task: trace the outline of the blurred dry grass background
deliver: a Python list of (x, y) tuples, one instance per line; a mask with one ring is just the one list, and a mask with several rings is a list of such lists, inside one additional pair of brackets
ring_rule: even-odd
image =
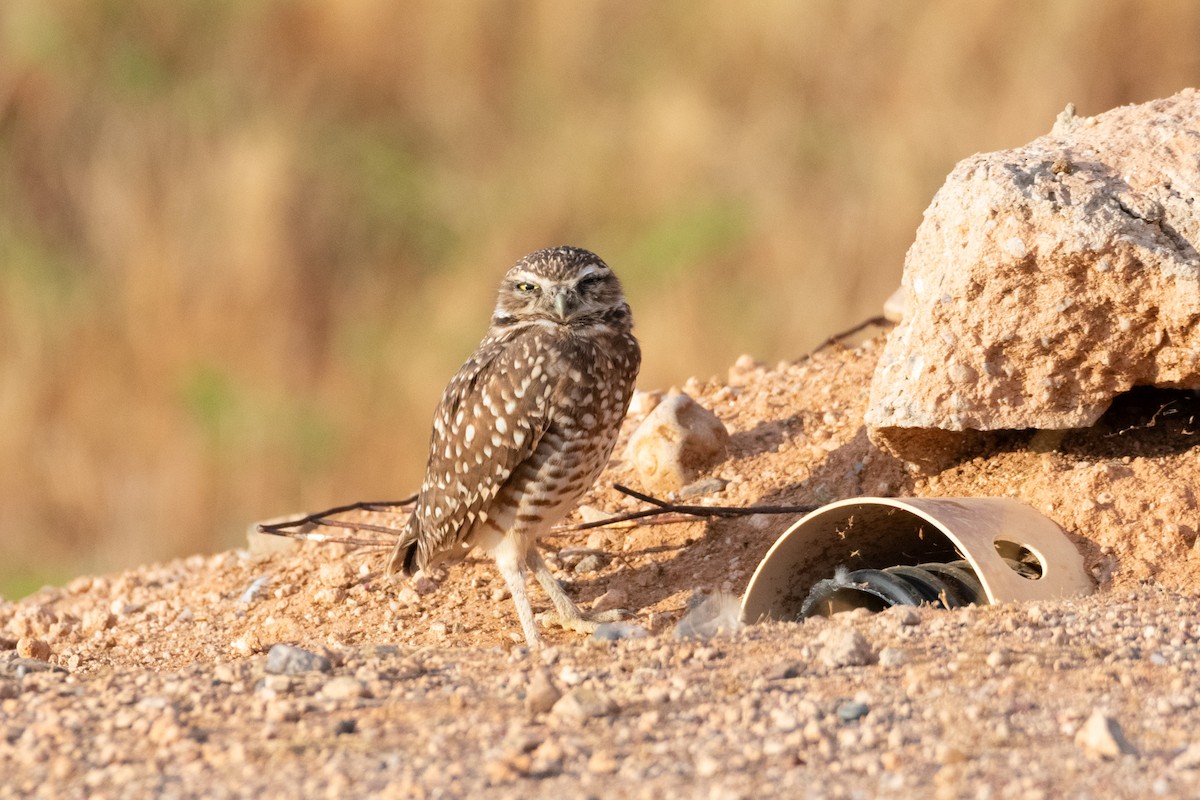
[(645, 351), (643, 388), (721, 373), (743, 351), (770, 362), (798, 356), (830, 332), (875, 312), (895, 284), (921, 212), (955, 161), (973, 152), (1017, 145), (1045, 132), (1068, 100), (1086, 115), (1200, 84), (1200, 4), (1103, 0), (932, 2), (836, 0), (801, 2), (478, 2), (359, 0), (6, 0), (0, 7), (0, 593), (11, 596), (74, 573), (234, 545), (252, 519), (351, 500), (403, 496), (418, 484), (432, 407), (441, 388), (482, 334), (499, 274), (517, 257), (536, 247), (568, 242), (598, 250), (624, 277)]

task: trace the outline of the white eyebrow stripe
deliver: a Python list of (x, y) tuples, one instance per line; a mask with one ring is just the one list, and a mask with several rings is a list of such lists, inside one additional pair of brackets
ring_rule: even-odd
[(520, 270), (509, 277), (515, 282), (529, 282), (540, 286), (544, 281), (543, 277), (531, 272), (523, 270)]
[(602, 273), (604, 270), (596, 264), (589, 264), (580, 272), (577, 280), (581, 280), (586, 278), (592, 276)]

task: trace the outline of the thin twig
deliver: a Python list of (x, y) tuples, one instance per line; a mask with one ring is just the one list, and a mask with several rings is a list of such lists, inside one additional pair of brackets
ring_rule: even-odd
[(687, 505), (671, 503), (637, 491), (620, 484), (614, 484), (613, 488), (617, 491), (645, 503), (655, 506), (655, 508), (624, 513), (598, 520), (578, 524), (564, 528), (563, 530), (573, 532), (611, 525), (629, 521), (670, 514), (678, 514), (694, 517), (718, 517), (727, 518), (760, 514), (776, 514), (807, 513), (815, 510), (818, 506), (806, 505), (785, 506), (763, 505), (743, 507)]
[(390, 528), (354, 523), (339, 523), (339, 521), (325, 519), (338, 514), (356, 510), (373, 511), (384, 511), (414, 503), (418, 495), (414, 495), (402, 501), (361, 501), (336, 507), (313, 513), (298, 519), (266, 524), (258, 524), (257, 529), (259, 533), (289, 536), (293, 536), (298, 532), (291, 530), (309, 524), (342, 527), (388, 533), (395, 531)]
[[(807, 513), (817, 509), (812, 505), (756, 505), (745, 507), (691, 505), (671, 503), (615, 483), (613, 487), (617, 491), (654, 507), (615, 515), (601, 519), (556, 529), (556, 533), (575, 532), (637, 520), (670, 515), (698, 518), (728, 518), (761, 514), (784, 514)], [(335, 539), (326, 535), (297, 530), (307, 525), (341, 528), (357, 531), (365, 531), (395, 536), (401, 532), (398, 528), (355, 521), (331, 519), (334, 515), (356, 510), (383, 511), (410, 504), (415, 501), (414, 497), (400, 502), (357, 502), (313, 513), (297, 519), (273, 523), (260, 523), (256, 528), (261, 533), (314, 541), (375, 546), (379, 543), (358, 539)], [(686, 521), (677, 519), (655, 521), (660, 523)]]
[(867, 319), (852, 327), (839, 333), (830, 336), (809, 353), (807, 357), (809, 357), (832, 345), (837, 344), (850, 337), (871, 326), (890, 327), (894, 326), (894, 322), (881, 315)]

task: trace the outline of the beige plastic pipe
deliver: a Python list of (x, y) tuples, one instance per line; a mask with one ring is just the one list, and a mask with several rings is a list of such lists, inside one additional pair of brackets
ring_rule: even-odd
[[(971, 563), (991, 603), (1052, 599), (1087, 594), (1095, 590), (1080, 553), (1057, 524), (1023, 503), (1009, 498), (867, 498), (838, 501), (804, 516), (779, 537), (757, 568), (742, 599), (742, 619), (748, 623), (766, 619), (797, 619), (804, 597), (817, 581), (832, 576), (838, 565), (853, 569), (965, 558)], [(1005, 564), (1004, 556), (1014, 557), (1025, 550), (1039, 561), (1042, 575), (1035, 579), (1025, 578)]]

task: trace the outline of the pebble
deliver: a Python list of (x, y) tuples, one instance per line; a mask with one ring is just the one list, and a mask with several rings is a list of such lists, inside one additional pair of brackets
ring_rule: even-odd
[(593, 612), (600, 612), (612, 610), (627, 609), (630, 605), (628, 594), (620, 588), (610, 588), (603, 594), (596, 598), (591, 607)]
[(607, 750), (596, 750), (588, 760), (587, 767), (588, 771), (597, 774), (607, 775), (615, 773), (618, 770), (619, 764), (613, 753)]
[(573, 571), (577, 574), (584, 574), (597, 572), (605, 566), (605, 559), (596, 554), (587, 554), (581, 558), (576, 564)]
[(333, 667), (328, 657), (294, 646), (280, 643), (272, 646), (267, 655), (265, 671), (269, 673), (284, 674), (299, 674), (313, 671), (329, 673)]
[(539, 715), (550, 711), (560, 699), (562, 695), (561, 691), (557, 688), (548, 670), (540, 669), (534, 671), (530, 678), (525, 697), (525, 707), (530, 714)]
[(329, 699), (338, 700), (357, 699), (367, 695), (365, 683), (352, 676), (338, 676), (330, 679), (321, 687), (320, 694)]
[(584, 687), (577, 687), (562, 696), (551, 708), (551, 715), (560, 719), (578, 722), (591, 718), (598, 718), (612, 715), (617, 712), (618, 706), (609, 696), (596, 690)]
[(335, 561), (322, 563), (318, 570), (318, 580), (323, 586), (344, 589), (353, 585), (357, 581), (351, 565), (344, 561)]
[(864, 703), (855, 701), (848, 701), (840, 704), (837, 709), (836, 713), (840, 721), (844, 723), (854, 722), (866, 716), (870, 710), (868, 705)]
[(1095, 758), (1111, 759), (1125, 754), (1136, 754), (1137, 750), (1126, 738), (1118, 722), (1097, 708), (1091, 715), (1077, 733), (1075, 739), (1076, 744), (1089, 755)]
[(694, 482), (683, 487), (678, 492), (678, 498), (683, 499), (708, 495), (718, 493), (724, 490), (730, 481), (719, 478), (706, 478)]
[(18, 640), (16, 646), (16, 651), (21, 658), (34, 659), (40, 661), (47, 661), (50, 657), (52, 653), (50, 645), (45, 641), (41, 639), (25, 636)]
[(881, 649), (878, 654), (878, 663), (884, 667), (898, 667), (908, 663), (909, 659), (907, 652), (903, 649), (889, 646)]
[(805, 672), (802, 664), (798, 662), (785, 662), (779, 664), (767, 671), (766, 676), (768, 680), (785, 680), (797, 678)]
[(986, 663), (991, 667), (998, 668), (1010, 665), (1013, 661), (1013, 657), (1011, 652), (1005, 648), (998, 648), (990, 651), (986, 659)]
[(817, 642), (821, 647), (818, 655), (821, 661), (830, 667), (863, 666), (873, 663), (877, 660), (876, 653), (864, 637), (854, 628), (840, 626), (824, 629), (818, 637)]

